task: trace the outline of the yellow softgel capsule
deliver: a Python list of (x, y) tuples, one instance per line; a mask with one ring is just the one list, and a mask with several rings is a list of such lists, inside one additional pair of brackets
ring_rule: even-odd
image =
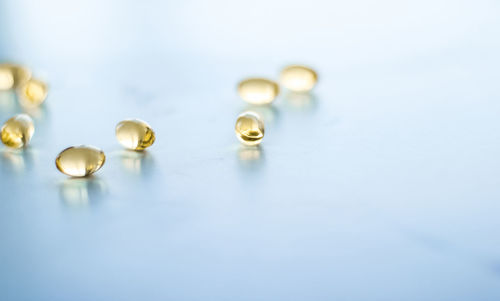
[(19, 85), (18, 91), (18, 95), (20, 103), (25, 107), (36, 107), (44, 102), (47, 96), (48, 92), (48, 88), (46, 84), (42, 81), (35, 79), (31, 79)]
[(318, 79), (317, 73), (311, 68), (306, 66), (300, 65), (291, 65), (284, 68), (281, 73), (280, 80), (281, 84), (291, 91), (298, 92), (307, 92), (311, 90), (316, 84)]
[(70, 147), (63, 150), (56, 158), (55, 163), (58, 170), (67, 175), (74, 177), (83, 177), (91, 175), (100, 169), (105, 162), (105, 155), (103, 151), (95, 147), (81, 145), (83, 146)]
[(19, 65), (8, 63), (0, 64), (0, 90), (7, 90), (15, 88), (27, 81), (31, 78), (31, 71), (25, 67)]
[(133, 150), (143, 150), (150, 146), (154, 143), (155, 139), (155, 134), (149, 124), (144, 121), (137, 119), (131, 119), (119, 122), (116, 127), (115, 131), (117, 139), (121, 145), (128, 149)]
[(1, 139), (2, 143), (9, 147), (13, 148), (17, 148), (26, 147), (31, 139), (35, 130), (33, 121), (29, 115), (23, 114), (18, 114), (5, 122), (1, 129)]
[(271, 80), (263, 78), (249, 78), (240, 82), (238, 86), (238, 92), (241, 98), (247, 102), (253, 104), (258, 105), (269, 104), (278, 96), (279, 92), (279, 87), (277, 83)]
[(238, 116), (235, 127), (236, 136), (243, 144), (251, 146), (260, 144), (264, 136), (264, 124), (262, 120), (256, 113), (252, 112), (245, 112)]

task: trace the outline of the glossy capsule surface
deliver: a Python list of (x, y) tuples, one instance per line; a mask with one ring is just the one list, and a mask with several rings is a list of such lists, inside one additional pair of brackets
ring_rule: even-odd
[(33, 121), (29, 115), (23, 114), (18, 114), (5, 122), (1, 129), (1, 139), (2, 143), (9, 147), (14, 148), (19, 148), (26, 147), (31, 139), (35, 130)]
[(249, 78), (240, 82), (238, 86), (238, 92), (241, 98), (247, 102), (251, 104), (260, 105), (268, 104), (275, 100), (279, 93), (279, 85), (275, 82), (271, 80), (263, 78)]
[(67, 175), (74, 177), (82, 177), (91, 175), (100, 169), (105, 162), (105, 155), (103, 151), (93, 146), (77, 146), (75, 147), (70, 147), (63, 150), (56, 158), (55, 163), (58, 170)]
[(7, 90), (12, 89), (17, 87), (31, 78), (31, 71), (25, 67), (19, 65), (7, 63), (2, 63), (4, 64), (0, 64), (0, 90)]
[(47, 96), (48, 92), (48, 88), (46, 84), (42, 81), (35, 79), (31, 79), (19, 85), (18, 91), (18, 95), (20, 103), (25, 107), (36, 107), (42, 104), (45, 100)]
[(238, 116), (235, 127), (235, 132), (237, 137), (243, 144), (251, 146), (260, 144), (264, 136), (265, 131), (263, 122), (261, 118), (256, 113), (252, 112), (245, 112)]
[(129, 120), (125, 120), (118, 123), (115, 130), (116, 137), (120, 144), (126, 148), (132, 150), (143, 150), (153, 144), (155, 140), (155, 134), (149, 124), (144, 121), (137, 119), (131, 119)]
[(291, 65), (284, 68), (281, 73), (280, 77), (280, 81), (283, 86), (292, 91), (297, 92), (307, 92), (311, 90), (316, 84), (318, 79), (317, 73), (311, 68), (306, 66), (300, 65)]

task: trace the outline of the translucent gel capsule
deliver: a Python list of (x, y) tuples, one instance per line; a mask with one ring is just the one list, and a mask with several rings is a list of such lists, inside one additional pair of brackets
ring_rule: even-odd
[(57, 157), (55, 161), (58, 170), (67, 175), (75, 177), (82, 177), (91, 175), (100, 169), (103, 165), (105, 161), (105, 155), (103, 151), (93, 146), (79, 146), (75, 147), (70, 147), (62, 151)]
[(306, 66), (296, 65), (292, 65), (284, 68), (281, 73), (280, 80), (281, 84), (291, 91), (298, 92), (308, 92), (314, 87), (317, 82), (318, 77), (316, 72), (312, 69)]
[(5, 122), (1, 129), (1, 139), (2, 143), (9, 147), (13, 148), (17, 148), (26, 147), (31, 139), (33, 135), (34, 131), (34, 125), (33, 121), (30, 116), (24, 114), (20, 114), (11, 118)]
[(13, 64), (5, 63), (0, 65), (0, 90), (5, 90), (12, 89), (17, 87), (31, 78), (31, 71), (23, 66)]
[(4, 68), (3, 69), (0, 65), (0, 90), (6, 90), (11, 89), (14, 85), (14, 77), (10, 69)]
[(153, 144), (155, 140), (155, 134), (151, 127), (145, 122), (136, 118), (131, 120), (125, 120), (118, 123), (115, 130), (117, 139), (121, 145), (128, 149), (135, 150), (143, 150)]
[(245, 112), (238, 116), (235, 127), (236, 136), (243, 144), (248, 145), (256, 145), (260, 144), (264, 136), (264, 124), (260, 117), (256, 113), (252, 112)]
[(34, 79), (30, 79), (19, 86), (18, 91), (18, 95), (20, 103), (25, 107), (36, 107), (43, 103), (46, 98), (48, 93), (48, 89), (47, 85), (43, 82), (39, 80)]
[(253, 104), (259, 105), (268, 104), (272, 102), (276, 98), (279, 93), (279, 87), (277, 83), (273, 81), (267, 79), (261, 78), (250, 78), (244, 80), (239, 83), (238, 88), (238, 92), (241, 98), (247, 102)]

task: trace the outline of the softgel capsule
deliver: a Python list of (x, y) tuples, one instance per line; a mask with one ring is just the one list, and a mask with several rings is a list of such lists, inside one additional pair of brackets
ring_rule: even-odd
[(290, 90), (294, 92), (307, 92), (311, 90), (316, 84), (318, 79), (317, 73), (311, 68), (306, 66), (300, 65), (291, 65), (284, 68), (281, 73), (280, 77), (280, 81), (283, 86)]
[(237, 137), (241, 143), (251, 146), (260, 144), (264, 136), (265, 131), (263, 122), (259, 115), (253, 112), (247, 111), (238, 116), (235, 127), (235, 132)]
[(16, 88), (31, 78), (31, 71), (27, 68), (23, 66), (9, 63), (2, 63), (0, 66), (0, 90), (7, 90)]
[(67, 148), (60, 152), (55, 161), (56, 166), (58, 170), (67, 175), (74, 177), (83, 177), (91, 175), (100, 169), (105, 164), (105, 155), (103, 151), (95, 147), (82, 145), (83, 146), (75, 146)]
[(137, 119), (131, 119), (129, 120), (125, 120), (118, 123), (115, 129), (116, 137), (120, 144), (126, 148), (132, 150), (136, 150), (138, 151), (143, 150), (151, 146), (154, 142), (156, 138), (155, 133), (152, 129), (149, 124), (141, 120)]
[(238, 92), (241, 98), (247, 102), (251, 104), (258, 105), (262, 105), (269, 104), (275, 100), (279, 93), (279, 87), (277, 83), (271, 80), (263, 78), (249, 78), (240, 82), (238, 86)]
[(26, 147), (31, 139), (33, 135), (35, 129), (33, 121), (31, 117), (26, 114), (18, 114), (11, 118), (5, 122), (1, 129), (1, 139), (2, 143), (9, 147), (14, 148), (19, 148)]
[(31, 107), (36, 107), (42, 104), (45, 100), (47, 96), (48, 92), (48, 87), (43, 81), (35, 79), (31, 79), (19, 85), (18, 92), (18, 97), (20, 102), (22, 106), (30, 108)]

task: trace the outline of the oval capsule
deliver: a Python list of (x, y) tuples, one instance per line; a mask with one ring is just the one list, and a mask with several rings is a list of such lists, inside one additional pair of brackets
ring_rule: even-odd
[(11, 89), (16, 88), (23, 83), (27, 81), (31, 78), (31, 71), (27, 68), (20, 65), (13, 64), (9, 63), (0, 64), (0, 90), (7, 90)]
[(11, 118), (5, 122), (1, 129), (1, 139), (2, 143), (9, 147), (13, 148), (17, 148), (26, 147), (31, 139), (35, 130), (33, 121), (31, 117), (26, 114), (18, 114)]
[(291, 65), (284, 68), (281, 73), (280, 77), (280, 81), (283, 86), (292, 91), (297, 92), (307, 92), (311, 90), (316, 84), (318, 79), (317, 73), (311, 68), (306, 66), (300, 65)]
[(144, 121), (137, 119), (131, 119), (119, 122), (116, 127), (115, 131), (117, 139), (121, 145), (128, 149), (133, 150), (143, 150), (148, 147), (152, 145), (155, 141), (155, 134), (149, 124)]
[(251, 78), (243, 80), (239, 83), (238, 88), (238, 92), (241, 98), (247, 102), (252, 104), (261, 105), (270, 103), (278, 96), (279, 92), (279, 85), (274, 81), (263, 78)]
[(237, 137), (243, 144), (251, 146), (260, 144), (264, 136), (265, 131), (263, 122), (261, 118), (256, 113), (252, 112), (245, 112), (238, 116), (235, 127), (235, 132)]
[(103, 151), (93, 146), (78, 146), (67, 148), (60, 152), (55, 161), (56, 166), (58, 170), (67, 175), (74, 177), (83, 177), (91, 175), (100, 169), (105, 162), (105, 155)]
[(45, 100), (47, 96), (48, 92), (48, 88), (46, 84), (42, 81), (35, 79), (31, 79), (19, 85), (18, 91), (18, 95), (20, 103), (25, 107), (36, 107), (42, 104)]

